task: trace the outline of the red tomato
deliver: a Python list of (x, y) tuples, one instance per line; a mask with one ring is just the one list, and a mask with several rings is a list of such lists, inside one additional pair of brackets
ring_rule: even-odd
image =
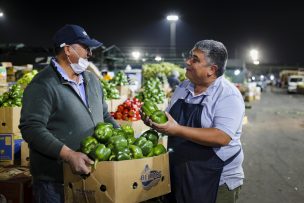
[(120, 112), (115, 112), (114, 118), (118, 120), (121, 120), (122, 118), (122, 113)]
[(118, 113), (119, 112), (123, 112), (124, 110), (124, 106), (123, 105), (119, 105), (117, 108)]

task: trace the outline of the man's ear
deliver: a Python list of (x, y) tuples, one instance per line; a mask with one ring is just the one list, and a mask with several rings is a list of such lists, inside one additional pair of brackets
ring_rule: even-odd
[(209, 77), (213, 75), (217, 76), (215, 75), (217, 75), (217, 71), (218, 69), (217, 65), (212, 65), (209, 69), (207, 75)]
[(69, 46), (64, 46), (64, 52), (68, 57), (71, 53), (70, 54), (71, 50)]

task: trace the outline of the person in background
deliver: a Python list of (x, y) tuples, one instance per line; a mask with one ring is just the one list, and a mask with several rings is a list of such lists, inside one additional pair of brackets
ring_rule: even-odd
[(113, 78), (109, 75), (108, 70), (102, 70), (102, 72), (101, 72), (104, 80), (108, 81), (112, 79)]
[(164, 124), (157, 124), (152, 121), (142, 113), (144, 122), (151, 127), (160, 132), (168, 135), (168, 142), (171, 184), (171, 193), (166, 197), (166, 201), (172, 203), (176, 202), (183, 203), (235, 203), (238, 197), (244, 177), (242, 165), (244, 157), (241, 143), (242, 125), (245, 109), (243, 98), (238, 89), (231, 83), (223, 77), (228, 57), (228, 53), (224, 45), (220, 42), (212, 40), (203, 40), (196, 43), (190, 52), (190, 56), (186, 61), (186, 76), (188, 79), (181, 83), (175, 91), (167, 109), (166, 114), (169, 120)]
[(51, 60), (50, 64), (36, 75), (24, 91), (23, 99), (23, 103), (19, 128), (25, 141), (29, 144), (30, 152), (30, 169), (33, 179), (33, 197), (35, 202), (64, 202), (63, 175), (63, 161), (67, 162), (70, 166), (73, 172), (77, 174), (86, 174), (90, 173), (90, 165), (94, 163), (86, 155), (77, 151), (80, 147), (80, 143), (84, 138), (93, 134), (95, 126), (98, 122), (108, 122), (113, 124), (115, 128), (119, 127), (108, 111), (107, 105), (104, 100), (101, 84), (95, 75), (86, 70), (89, 64), (88, 59), (91, 55), (91, 50), (102, 45), (99, 41), (90, 38), (83, 28), (77, 25), (67, 24), (58, 30), (54, 35), (53, 40), (56, 56)]
[(168, 78), (168, 82), (172, 91), (175, 91), (176, 87), (180, 84), (179, 76), (179, 72), (175, 70), (172, 70), (171, 74)]

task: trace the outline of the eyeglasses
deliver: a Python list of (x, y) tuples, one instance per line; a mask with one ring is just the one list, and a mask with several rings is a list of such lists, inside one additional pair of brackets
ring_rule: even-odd
[(185, 60), (186, 62), (189, 61), (192, 63), (194, 63), (198, 64), (202, 67), (207, 67), (213, 65), (208, 63), (203, 65), (201, 63), (200, 65), (201, 61), (200, 58), (191, 51), (186, 55)]
[(199, 60), (198, 56), (194, 55), (192, 51), (189, 52), (189, 53), (185, 55), (185, 61), (191, 61), (193, 63), (200, 63), (200, 58)]

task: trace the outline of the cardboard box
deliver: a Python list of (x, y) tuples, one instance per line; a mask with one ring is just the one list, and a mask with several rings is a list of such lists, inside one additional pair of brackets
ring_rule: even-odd
[(24, 140), (18, 135), (10, 134), (0, 134), (0, 165), (12, 165), (16, 162), (15, 161), (20, 159), (21, 157), (21, 145)]
[[(5, 81), (5, 83), (0, 83), (0, 95), (4, 94), (3, 93), (8, 91), (8, 85)], [(0, 80), (1, 82), (1, 78)], [(6, 79), (5, 80), (6, 82)]]
[(20, 120), (21, 107), (0, 107), (0, 133), (19, 133), (20, 131), (18, 127)]
[(30, 162), (28, 161), (30, 161), (29, 158), (29, 150), (28, 143), (26, 142), (22, 142), (21, 145), (21, 166), (29, 166)]
[(121, 98), (120, 99), (116, 99), (106, 100), (106, 102), (108, 106), (108, 111), (111, 112), (115, 112), (117, 109), (118, 105), (122, 104), (127, 98), (127, 96), (121, 96)]
[(108, 112), (112, 112), (113, 111), (111, 107), (112, 107), (111, 104), (111, 100), (105, 100), (106, 103), (108, 107)]
[(12, 62), (1, 62), (1, 66), (5, 67), (5, 68), (9, 67), (13, 67), (13, 66)]
[(124, 96), (129, 97), (131, 96), (131, 92), (130, 88), (126, 85), (127, 86), (117, 86), (116, 88), (118, 89), (119, 93), (120, 96)]
[(126, 95), (122, 95), (120, 99), (114, 99), (110, 100), (111, 102), (111, 107), (113, 112), (117, 111), (117, 107), (121, 104), (122, 104), (126, 101), (128, 97)]
[(122, 126), (123, 125), (130, 125), (134, 130), (135, 136), (136, 138), (140, 136), (143, 132), (150, 129), (150, 127), (144, 124), (144, 122), (142, 120), (134, 121), (119, 120), (115, 120), (118, 124)]
[(171, 192), (170, 185), (169, 163), (168, 153), (154, 157), (123, 161), (106, 161), (98, 163), (96, 170), (89, 175), (86, 179), (83, 179), (79, 176), (72, 174), (70, 167), (66, 164), (64, 164), (64, 177), (65, 203), (88, 202), (119, 203), (132, 203), (139, 202), (163, 195)]

